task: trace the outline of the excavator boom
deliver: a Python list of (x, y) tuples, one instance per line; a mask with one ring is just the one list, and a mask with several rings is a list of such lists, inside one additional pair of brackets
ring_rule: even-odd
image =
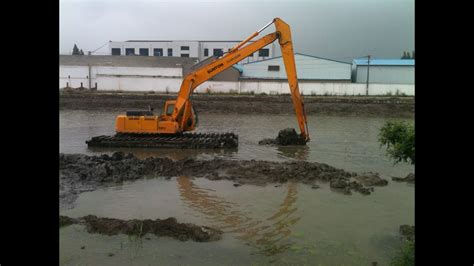
[[(284, 62), (293, 104), (301, 133), (302, 137), (309, 142), (309, 137), (305, 111), (304, 110), (304, 103), (301, 97), (299, 90), (295, 61), (290, 28), (285, 22), (278, 18), (275, 19), (240, 43), (233, 48), (225, 55), (211, 63), (188, 74), (184, 79), (176, 101), (172, 117), (176, 120), (187, 121), (188, 117), (184, 111), (185, 106), (189, 101), (191, 93), (201, 84), (227, 69), (231, 67), (255, 52), (278, 39), (281, 47), (281, 51)], [(276, 25), (276, 31), (265, 36), (257, 40), (250, 44), (242, 46), (255, 37), (272, 23)]]

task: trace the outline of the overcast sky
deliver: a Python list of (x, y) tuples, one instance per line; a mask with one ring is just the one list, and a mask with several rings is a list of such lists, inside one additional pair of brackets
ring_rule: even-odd
[[(263, 26), (275, 17), (279, 17), (288, 23), (291, 28), (295, 52), (303, 53), (350, 62), (353, 58), (370, 54), (375, 58), (398, 58), (406, 51), (414, 51), (414, 0), (282, 0), (278, 1), (254, 0), (205, 0), (175, 0), (171, 1), (157, 0), (60, 0), (60, 54), (70, 54), (75, 43), (85, 52), (96, 49), (110, 41), (123, 41), (132, 39), (161, 40), (237, 40), (245, 38)], [(108, 53), (108, 44), (95, 53), (98, 54)], [(274, 31), (274, 25), (264, 31), (261, 36)]]

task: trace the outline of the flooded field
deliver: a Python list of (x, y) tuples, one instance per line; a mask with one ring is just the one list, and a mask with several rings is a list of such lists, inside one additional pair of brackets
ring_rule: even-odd
[[(182, 242), (175, 239), (150, 235), (140, 239), (124, 235), (108, 236), (87, 233), (81, 225), (73, 225), (60, 229), (60, 251), (61, 265), (259, 265), (272, 263), (276, 265), (369, 265), (374, 261), (386, 266), (400, 244), (398, 230), (401, 224), (414, 224), (414, 185), (392, 182), (391, 176), (404, 176), (415, 170), (409, 165), (392, 165), (377, 142), (377, 134), (385, 119), (379, 118), (324, 116), (308, 116), (309, 133), (312, 139), (306, 147), (281, 148), (257, 145), (259, 140), (276, 136), (277, 132), (286, 127), (298, 127), (294, 115), (236, 115), (202, 114), (200, 118), (200, 131), (233, 131), (239, 135), (239, 147), (236, 151), (224, 152), (185, 150), (149, 150), (121, 149), (142, 158), (152, 156), (168, 156), (177, 160), (189, 156), (199, 159), (210, 159), (216, 156), (236, 160), (249, 160), (288, 161), (296, 159), (324, 163), (347, 171), (364, 172), (369, 171), (376, 172), (389, 181), (388, 186), (378, 188), (368, 196), (359, 194), (345, 195), (331, 191), (327, 184), (321, 184), (321, 188), (315, 189), (302, 183), (269, 184), (265, 186), (245, 185), (235, 187), (233, 182), (225, 180), (214, 181), (190, 176), (177, 176), (170, 179), (150, 178), (82, 193), (76, 201), (73, 209), (61, 209), (61, 214), (73, 217), (88, 215), (126, 219), (152, 219), (174, 217), (180, 222), (191, 223), (215, 227), (225, 232), (222, 239), (214, 242), (200, 243), (190, 241)], [(62, 110), (60, 114), (60, 153), (111, 154), (114, 150), (90, 150), (84, 142), (92, 136), (113, 134), (116, 112), (80, 111)]]

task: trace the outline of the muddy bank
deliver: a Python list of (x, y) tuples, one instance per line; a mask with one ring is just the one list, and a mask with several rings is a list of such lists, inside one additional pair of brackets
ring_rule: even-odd
[(405, 225), (401, 225), (399, 229), (399, 232), (403, 239), (413, 242), (415, 239), (415, 226)]
[[(306, 115), (316, 114), (358, 116), (414, 117), (414, 97), (395, 97), (335, 96), (313, 96), (305, 95), (304, 98)], [(192, 96), (195, 108), (198, 113), (241, 114), (252, 114), (256, 113), (267, 114), (295, 114), (290, 95), (273, 96), (269, 95), (217, 95), (197, 94)], [(176, 95), (168, 94), (142, 93), (125, 93), (86, 92), (82, 93), (60, 93), (60, 109), (79, 110), (103, 110), (124, 112), (128, 109), (145, 109), (151, 106), (159, 113), (165, 100), (175, 99)]]
[(408, 174), (405, 178), (396, 177), (392, 177), (392, 180), (398, 182), (405, 182), (413, 184), (415, 184), (415, 174), (413, 173)]
[(185, 159), (174, 161), (168, 158), (148, 158), (141, 160), (131, 154), (117, 152), (110, 156), (106, 154), (99, 156), (89, 156), (81, 154), (60, 154), (59, 164), (60, 188), (60, 202), (63, 207), (74, 202), (80, 192), (92, 190), (108, 184), (118, 184), (124, 181), (131, 181), (146, 177), (162, 177), (169, 178), (182, 175), (207, 178), (211, 180), (219, 180), (224, 179), (233, 181), (240, 184), (264, 185), (268, 183), (283, 183), (291, 180), (311, 185), (316, 184), (317, 181), (330, 182), (330, 187), (335, 190), (350, 194), (355, 191), (368, 196), (373, 190), (373, 186), (382, 186), (387, 184), (388, 182), (375, 173), (357, 174), (338, 169), (323, 163), (298, 161), (281, 163), (264, 161), (245, 161), (225, 160), (218, 158), (210, 160), (203, 160)]
[(111, 218), (100, 218), (93, 215), (90, 215), (79, 218), (72, 218), (65, 216), (60, 216), (60, 227), (61, 227), (73, 224), (82, 224), (86, 226), (87, 232), (103, 234), (111, 236), (112, 235), (123, 234), (141, 237), (149, 233), (159, 236), (167, 236), (184, 241), (191, 240), (201, 242), (215, 241), (221, 239), (222, 231), (208, 227), (182, 223), (178, 223), (176, 219), (172, 217), (162, 220), (158, 219), (154, 220), (149, 219), (141, 220), (123, 220)]

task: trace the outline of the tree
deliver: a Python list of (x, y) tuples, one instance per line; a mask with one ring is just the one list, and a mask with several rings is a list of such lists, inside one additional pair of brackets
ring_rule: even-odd
[(82, 49), (80, 49), (80, 53), (78, 54), (83, 55), (84, 55), (84, 53)]
[(72, 55), (80, 55), (80, 52), (76, 44), (74, 44)]
[(414, 125), (403, 121), (387, 121), (384, 125), (380, 130), (379, 135), (379, 142), (381, 147), (386, 146), (388, 156), (392, 158), (395, 162), (395, 164), (401, 162), (408, 162), (414, 165), (415, 163), (415, 134)]
[(411, 58), (414, 59), (415, 59), (415, 51), (413, 50)]
[(409, 51), (404, 51), (403, 53), (403, 57), (402, 55), (401, 59), (414, 59), (414, 50), (412, 55), (411, 56)]

